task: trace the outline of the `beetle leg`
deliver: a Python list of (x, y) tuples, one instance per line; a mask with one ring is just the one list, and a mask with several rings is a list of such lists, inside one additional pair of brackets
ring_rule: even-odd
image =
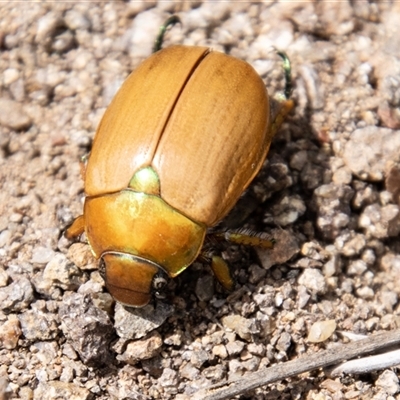
[(68, 228), (65, 232), (65, 237), (68, 239), (73, 239), (77, 237), (83, 233), (85, 229), (85, 224), (84, 215), (80, 215), (82, 216), (77, 217), (74, 221)]
[(292, 92), (291, 69), (290, 61), (287, 55), (282, 51), (277, 50), (277, 54), (283, 59), (283, 67), (285, 79), (285, 84), (284, 95), (278, 94), (273, 98), (271, 99), (270, 108), (270, 114), (271, 120), (270, 133), (272, 137), (276, 134), (289, 112), (291, 111), (294, 106), (294, 103), (290, 96)]
[(85, 181), (86, 171), (86, 169), (89, 157), (89, 154), (83, 155), (80, 161), (80, 174), (83, 181)]
[(216, 278), (224, 288), (228, 291), (233, 291), (235, 284), (234, 280), (229, 267), (227, 263), (221, 257), (213, 255), (208, 252), (204, 252), (199, 255), (198, 259), (202, 262), (209, 264)]
[(216, 278), (225, 289), (231, 292), (234, 288), (235, 283), (228, 265), (221, 257), (217, 256), (212, 256), (210, 265)]
[(272, 98), (270, 101), (270, 112), (271, 120), (270, 133), (271, 137), (275, 136), (280, 127), (285, 119), (287, 115), (292, 109), (294, 106), (293, 100), (289, 99), (289, 100), (276, 98)]
[(285, 88), (284, 93), (287, 100), (290, 98), (292, 91), (291, 67), (291, 65), (290, 60), (285, 52), (277, 50), (277, 54), (283, 59), (283, 68), (285, 75)]
[(274, 240), (270, 238), (267, 238), (265, 234), (244, 229), (237, 230), (229, 230), (222, 232), (216, 232), (209, 235), (216, 237), (217, 240), (225, 239), (224, 240), (237, 244), (255, 247), (260, 247), (266, 249), (272, 249), (274, 245)]
[(175, 15), (173, 15), (165, 21), (163, 25), (160, 28), (159, 33), (156, 38), (154, 43), (153, 52), (154, 53), (161, 49), (162, 47), (164, 36), (169, 26), (172, 26), (178, 23), (182, 23), (179, 17)]
[[(229, 230), (222, 232), (215, 232), (209, 233), (207, 237), (210, 241), (210, 245), (214, 240), (215, 244), (219, 241), (224, 240), (237, 244), (240, 244), (255, 247), (259, 247), (267, 249), (272, 249), (274, 244), (274, 240), (266, 238), (265, 234), (241, 229), (243, 230)], [(228, 265), (221, 257), (213, 255), (210, 251), (205, 250), (199, 255), (198, 259), (203, 262), (208, 263), (211, 267), (216, 278), (227, 291), (233, 291), (235, 283), (229, 267)]]

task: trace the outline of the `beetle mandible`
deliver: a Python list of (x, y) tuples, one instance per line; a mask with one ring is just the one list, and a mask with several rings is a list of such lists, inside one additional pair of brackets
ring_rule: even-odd
[[(208, 259), (217, 278), (226, 289), (233, 289), (233, 282), (225, 261), (220, 257), (206, 254), (202, 248), (206, 236), (212, 228), (228, 214), (260, 169), (266, 157), (271, 141), (293, 104), (290, 98), (290, 68), (286, 67), (286, 97), (271, 101), (261, 78), (248, 63), (205, 47), (179, 45), (159, 50), (166, 27), (178, 21), (173, 16), (162, 28), (155, 53), (147, 59), (127, 78), (107, 109), (96, 132), (91, 152), (85, 166), (85, 196), (84, 211), (66, 231), (66, 238), (74, 238), (85, 232), (93, 254), (100, 260), (107, 289), (116, 300), (128, 306), (141, 307), (150, 302), (152, 291), (158, 292), (169, 278), (176, 277), (197, 259)], [(225, 232), (224, 237), (233, 242), (272, 247), (272, 243), (253, 234)]]

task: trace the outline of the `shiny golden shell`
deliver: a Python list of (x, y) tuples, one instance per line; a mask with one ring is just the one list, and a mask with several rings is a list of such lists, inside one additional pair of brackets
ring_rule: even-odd
[(136, 171), (150, 165), (159, 176), (161, 198), (178, 211), (196, 221), (211, 227), (227, 214), (259, 170), (264, 160), (272, 138), (269, 128), (269, 104), (267, 92), (261, 79), (252, 67), (244, 61), (201, 47), (172, 46), (156, 53), (143, 62), (127, 79), (108, 108), (97, 131), (87, 167), (85, 189), (87, 196), (95, 196), (117, 192), (127, 187)]

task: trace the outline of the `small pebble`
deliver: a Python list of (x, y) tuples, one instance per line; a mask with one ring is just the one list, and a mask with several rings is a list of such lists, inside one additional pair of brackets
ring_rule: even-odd
[(186, 364), (185, 364), (183, 368), (179, 369), (181, 370), (179, 371), (182, 376), (190, 381), (192, 381), (199, 378), (200, 377), (200, 373), (199, 369), (195, 368), (190, 362)]
[(294, 197), (284, 196), (279, 203), (274, 204), (270, 211), (272, 214), (265, 214), (266, 222), (271, 219), (279, 226), (285, 227), (293, 223), (306, 212), (306, 206), (302, 200), (299, 196), (292, 196)]
[(18, 318), (12, 314), (8, 316), (8, 320), (0, 324), (0, 349), (6, 349), (10, 350), (16, 348), (19, 338), (22, 332), (20, 326)]
[(292, 342), (291, 336), (289, 333), (285, 332), (283, 332), (280, 336), (276, 344), (276, 349), (283, 352), (286, 352), (289, 348)]
[(382, 238), (386, 237), (397, 236), (400, 232), (400, 211), (399, 206), (392, 204), (382, 207), (377, 204), (372, 204), (365, 208), (359, 219), (359, 226), (365, 229), (366, 233), (369, 237)]
[(0, 309), (8, 313), (21, 311), (27, 308), (34, 299), (34, 295), (32, 286), (29, 280), (25, 277), (21, 277), (17, 280), (16, 280), (7, 286), (0, 288)]
[(324, 321), (319, 321), (314, 323), (311, 327), (308, 335), (307, 340), (312, 343), (321, 343), (327, 340), (335, 332), (336, 328), (336, 322), (333, 320), (326, 320)]
[[(400, 150), (400, 131), (377, 127), (370, 126), (362, 129), (355, 130), (346, 144), (343, 155), (344, 161), (352, 173), (364, 180), (380, 181), (384, 179), (385, 163), (391, 160), (396, 160)], [(386, 156), (381, 157), (382, 153)]]
[(82, 29), (86, 29), (84, 30), (90, 29), (91, 26), (90, 21), (84, 14), (76, 10), (72, 9), (68, 11), (67, 11), (65, 15), (65, 22), (67, 25), (69, 29), (73, 30)]
[(159, 379), (160, 384), (163, 386), (176, 386), (178, 383), (178, 372), (170, 368), (164, 368), (163, 372), (160, 378)]
[(364, 287), (359, 288), (356, 290), (356, 294), (361, 298), (366, 299), (373, 299), (375, 294), (373, 289), (367, 286), (362, 286)]
[(176, 346), (180, 346), (182, 343), (183, 338), (183, 334), (180, 330), (179, 332), (173, 333), (169, 335), (164, 339), (164, 343), (168, 345)]
[(351, 276), (361, 276), (367, 269), (368, 268), (365, 262), (361, 260), (357, 260), (350, 262), (350, 263), (347, 270), (347, 274)]
[(142, 360), (149, 359), (157, 355), (161, 351), (162, 345), (162, 340), (161, 335), (157, 332), (152, 332), (148, 337), (138, 340), (127, 343), (126, 349), (122, 355), (118, 355), (117, 358), (119, 360), (127, 363), (133, 365)]
[(327, 239), (335, 239), (343, 229), (347, 227), (349, 223), (349, 216), (351, 211), (350, 206), (350, 202), (354, 195), (354, 191), (351, 187), (344, 185), (337, 185), (332, 183), (320, 186), (314, 191), (313, 200), (313, 206), (318, 215), (317, 220), (317, 225), (322, 235)]
[(0, 266), (0, 287), (3, 287), (7, 285), (8, 283), (9, 278), (7, 273), (5, 269)]
[(211, 300), (214, 294), (214, 277), (210, 275), (205, 275), (207, 276), (201, 277), (199, 278), (196, 283), (195, 291), (196, 295), (200, 301), (202, 301), (206, 302)]
[(388, 370), (386, 370), (381, 373), (376, 381), (376, 385), (380, 387), (385, 390), (387, 394), (392, 395), (397, 394), (400, 390), (399, 379), (397, 375), (394, 371)]
[(40, 381), (38, 385), (33, 392), (33, 398), (36, 399), (49, 400), (60, 399), (89, 400), (92, 396), (89, 390), (74, 383), (55, 381), (46, 382)]
[(308, 268), (303, 271), (298, 280), (299, 284), (304, 286), (309, 290), (318, 294), (323, 294), (326, 292), (327, 288), (326, 282), (324, 277), (318, 269)]
[(204, 365), (203, 364), (209, 361), (209, 355), (207, 351), (203, 350), (199, 350), (193, 352), (190, 360), (194, 367), (199, 368), (200, 368)]
[(261, 268), (256, 264), (252, 264), (249, 268), (249, 274), (250, 272), (249, 281), (250, 283), (255, 284), (259, 283), (266, 275), (266, 270), (262, 268)]
[(224, 359), (228, 357), (228, 352), (225, 345), (221, 344), (213, 347), (212, 351), (213, 355), (214, 355), (222, 359)]
[(46, 247), (36, 247), (33, 252), (31, 262), (35, 264), (48, 264), (55, 255), (55, 252), (51, 249)]
[(244, 348), (245, 345), (246, 344), (240, 341), (235, 341), (233, 342), (228, 342), (225, 347), (230, 357), (231, 356), (236, 356), (240, 354)]
[(231, 329), (238, 334), (241, 338), (246, 340), (250, 340), (253, 334), (260, 332), (254, 319), (247, 319), (242, 317), (238, 315), (231, 315), (222, 318), (222, 322), (225, 328)]
[(28, 116), (24, 110), (23, 106), (19, 103), (5, 98), (0, 98), (0, 108), (2, 111), (0, 114), (0, 125), (10, 128), (14, 130), (19, 131), (26, 130), (30, 128), (32, 124), (32, 119)]
[(274, 265), (278, 264), (282, 264), (289, 260), (299, 252), (300, 250), (297, 238), (290, 231), (286, 231), (281, 229), (274, 229), (270, 233), (275, 242), (273, 249), (268, 249), (254, 248), (261, 262), (263, 268), (268, 270)]
[(85, 270), (98, 269), (98, 263), (93, 256), (88, 245), (83, 243), (74, 243), (69, 247), (67, 256), (70, 261), (76, 265), (80, 269)]
[(17, 69), (13, 68), (9, 68), (3, 71), (3, 82), (5, 86), (7, 86), (16, 81), (19, 77), (19, 72)]
[(58, 322), (53, 313), (45, 312), (33, 308), (32, 310), (28, 310), (19, 315), (18, 317), (25, 340), (26, 339), (32, 341), (43, 340), (47, 340), (54, 339), (59, 333), (59, 329)]

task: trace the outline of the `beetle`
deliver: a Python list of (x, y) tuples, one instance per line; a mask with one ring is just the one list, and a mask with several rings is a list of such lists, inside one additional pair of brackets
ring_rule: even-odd
[[(85, 232), (94, 257), (101, 260), (100, 265), (108, 291), (118, 301), (128, 306), (141, 307), (148, 304), (154, 291), (158, 294), (169, 278), (176, 277), (197, 259), (208, 259), (218, 280), (230, 291), (234, 286), (226, 262), (220, 257), (208, 254), (203, 248), (206, 236), (228, 214), (260, 169), (266, 157), (271, 141), (293, 104), (287, 97), (271, 101), (261, 78), (249, 63), (205, 47), (176, 45), (155, 52), (147, 59), (127, 78), (107, 109), (96, 132), (91, 152), (85, 166), (85, 199), (83, 212), (66, 231), (66, 237), (72, 239)], [(272, 243), (251, 233), (227, 231), (221, 234), (231, 242), (272, 247)], [(289, 73), (290, 69), (286, 68), (287, 85)]]

